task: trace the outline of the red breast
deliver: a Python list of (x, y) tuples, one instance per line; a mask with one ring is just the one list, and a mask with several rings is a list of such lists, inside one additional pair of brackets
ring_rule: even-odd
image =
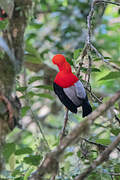
[(60, 72), (58, 73), (54, 81), (55, 83), (64, 88), (66, 88), (70, 86), (74, 85), (74, 83), (75, 83), (79, 80), (72, 72), (70, 64), (68, 63), (63, 55), (59, 54), (58, 54), (54, 56), (52, 60), (52, 62), (58, 66)]

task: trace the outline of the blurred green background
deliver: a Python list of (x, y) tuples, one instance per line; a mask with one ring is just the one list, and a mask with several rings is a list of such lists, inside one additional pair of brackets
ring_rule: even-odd
[[(7, 137), (3, 153), (6, 161), (6, 170), (1, 174), (3, 179), (27, 180), (28, 176), (37, 168), (46, 153), (55, 148), (59, 143), (59, 137), (64, 121), (65, 109), (58, 99), (53, 91), (52, 83), (58, 70), (52, 63), (51, 60), (54, 55), (58, 53), (64, 54), (71, 65), (74, 73), (76, 73), (78, 68), (82, 50), (86, 40), (87, 30), (86, 19), (90, 9), (91, 0), (34, 0), (34, 5), (30, 15), (24, 38), (25, 40), (25, 45), (24, 66), (16, 81), (17, 95), (20, 99), (22, 104), (20, 124), (23, 128), (16, 127)], [(90, 84), (94, 97), (88, 91), (88, 95), (94, 111), (101, 103), (107, 101), (114, 93), (120, 89), (120, 7), (113, 5), (106, 5), (102, 3), (95, 6), (95, 11), (92, 20), (92, 41), (95, 46), (103, 55), (107, 62), (103, 62), (94, 52), (91, 52), (92, 62)], [(116, 104), (98, 118), (92, 126), (89, 133), (83, 135), (79, 143), (67, 148), (60, 160), (60, 165), (59, 172), (56, 178), (58, 180), (72, 180), (86, 168), (97, 157), (104, 148), (105, 146), (110, 144), (120, 132), (119, 123), (115, 117), (120, 118), (120, 100)], [(87, 179), (90, 180), (109, 180), (113, 179), (117, 180), (120, 178), (120, 152), (116, 149), (111, 155), (109, 160), (95, 169)], [(81, 107), (78, 114), (73, 114), (69, 112), (69, 121), (67, 127), (68, 132), (82, 120), (81, 111)], [(86, 88), (87, 82), (87, 77), (89, 66), (90, 65), (87, 56), (84, 60), (81, 70), (81, 74), (80, 78)], [(0, 23), (0, 29), (2, 30), (6, 28), (8, 22), (6, 20)], [(86, 142), (86, 138), (88, 141), (102, 144), (103, 149), (91, 143)], [(44, 179), (50, 179), (49, 173)], [(119, 175), (119, 176), (112, 176), (113, 172)]]

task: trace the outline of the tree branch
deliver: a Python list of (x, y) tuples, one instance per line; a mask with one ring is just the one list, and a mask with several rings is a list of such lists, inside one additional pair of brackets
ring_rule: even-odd
[(100, 156), (94, 161), (93, 162), (91, 165), (92, 166), (90, 166), (81, 174), (77, 177), (76, 176), (75, 180), (82, 180), (88, 176), (94, 169), (105, 161), (107, 161), (111, 152), (115, 149), (120, 142), (120, 133), (116, 138), (116, 140), (111, 143), (108, 147), (109, 148), (106, 148)]
[(94, 11), (95, 6), (97, 3), (101, 3), (102, 1), (102, 3), (113, 4), (119, 6), (120, 6), (120, 3), (113, 2), (109, 1), (99, 0), (93, 0), (91, 4), (90, 11), (87, 17), (87, 36), (85, 45), (82, 52), (81, 59), (79, 65), (79, 67), (77, 73), (77, 77), (81, 76), (80, 75), (80, 70), (83, 64), (83, 61), (85, 57), (88, 53), (88, 52), (93, 50), (99, 58), (103, 60), (103, 62), (104, 62), (113, 68), (119, 71), (120, 71), (120, 68), (116, 66), (112, 63), (108, 62), (108, 60), (104, 58), (104, 57), (96, 48), (92, 43), (91, 40), (91, 22)]
[[(120, 97), (120, 91), (110, 98), (110, 100), (105, 103), (100, 105), (96, 110), (89, 115), (80, 123), (70, 132), (54, 150), (47, 154), (41, 164), (38, 168), (31, 176), (29, 179), (30, 180), (36, 180), (40, 179), (42, 180), (44, 175), (47, 173), (51, 173), (56, 174), (57, 170), (58, 170), (59, 158), (63, 153), (66, 148), (73, 143), (74, 143), (79, 140), (81, 134), (88, 130), (90, 126), (95, 120), (97, 118), (113, 105)], [(91, 42), (91, 20), (94, 12), (94, 8), (96, 3), (100, 3), (102, 1), (94, 0), (93, 0), (90, 11), (88, 16), (87, 21), (88, 30), (86, 43), (83, 50), (81, 57), (81, 62), (80, 60), (79, 67), (77, 73), (78, 78), (80, 75), (80, 69), (83, 63), (83, 61), (85, 57), (88, 53), (88, 51), (94, 50), (95, 51), (94, 47)], [(104, 161), (106, 153), (106, 151), (109, 155), (113, 149), (118, 145), (118, 141), (114, 141), (105, 151), (102, 157), (100, 158), (98, 158), (97, 162), (95, 161), (96, 162), (95, 165), (93, 164), (92, 168), (96, 168), (95, 167), (100, 164), (98, 163)], [(99, 57), (104, 58), (104, 56), (101, 57), (101, 53), (99, 53)], [(108, 3), (108, 1), (105, 2)], [(104, 61), (106, 61), (105, 58)], [(120, 136), (119, 139), (120, 141)]]
[[(84, 48), (83, 49), (81, 56), (81, 60), (80, 60), (78, 69), (77, 74), (76, 72), (78, 79), (80, 75), (80, 70), (83, 64), (84, 59), (87, 54), (89, 58), (90, 56), (90, 51), (92, 51), (93, 50), (100, 59), (102, 59), (103, 62), (110, 66), (114, 69), (118, 71), (120, 71), (120, 68), (115, 65), (113, 64), (115, 63), (112, 63), (108, 62), (108, 60), (104, 58), (104, 57), (96, 48), (92, 43), (91, 40), (91, 23), (92, 17), (94, 13), (94, 9), (96, 4), (99, 3), (104, 2), (102, 3), (113, 4), (119, 6), (120, 6), (120, 3), (113, 2), (109, 1), (99, 0), (93, 0), (91, 4), (90, 11), (87, 17), (87, 36)], [(90, 88), (90, 91), (88, 87), (85, 87), (89, 93), (90, 93), (92, 97), (98, 101), (99, 103), (103, 103), (102, 102), (99, 98), (98, 99), (94, 93), (93, 94)], [(89, 76), (87, 77), (90, 77), (90, 73)], [(90, 59), (89, 60), (90, 62)], [(88, 80), (89, 82), (89, 79)]]
[(96, 3), (102, 3), (111, 4), (115, 5), (120, 6), (120, 3), (116, 2), (108, 1), (100, 0), (96, 0)]
[(109, 62), (107, 61), (109, 60), (105, 59), (103, 55), (98, 51), (94, 45), (90, 43), (91, 51), (92, 49), (101, 60), (102, 58), (102, 61), (106, 63), (106, 64), (119, 71), (120, 71), (120, 68)]
[(104, 57), (96, 48), (92, 43), (91, 40), (91, 20), (94, 12), (94, 8), (97, 3), (101, 3), (101, 2), (109, 4), (113, 4), (119, 6), (120, 6), (120, 3), (113, 2), (109, 1), (99, 0), (93, 0), (93, 3), (92, 1), (91, 6), (89, 14), (87, 18), (87, 25), (88, 31), (87, 35), (86, 46), (88, 46), (88, 51), (90, 48), (91, 52), (93, 50), (99, 58), (103, 60), (103, 62), (104, 62), (109, 65), (113, 68), (119, 71), (120, 71), (120, 68), (116, 66), (115, 65), (110, 63), (109, 61), (108, 63), (108, 60), (104, 58)]
[[(3, 54), (5, 55), (0, 57), (0, 91), (4, 98), (4, 102), (3, 99), (0, 103), (2, 103), (2, 107), (0, 104), (0, 172), (5, 168), (4, 165), (3, 157), (2, 152), (2, 148), (5, 142), (5, 139), (6, 135), (10, 132), (9, 125), (9, 121), (14, 118), (12, 117), (20, 116), (16, 113), (17, 111), (15, 99), (13, 96), (15, 90), (14, 86), (16, 86), (15, 82), (16, 74), (19, 73), (22, 67), (24, 52), (24, 45), (23, 47), (24, 41), (24, 32), (27, 24), (28, 18), (28, 11), (31, 9), (32, 5), (32, 0), (25, 0), (23, 1), (15, 0), (7, 1), (5, 0), (5, 6), (7, 2), (11, 4), (11, 1), (14, 3), (13, 8), (7, 7), (7, 5), (5, 9), (9, 16), (8, 18), (9, 24), (5, 30), (3, 32), (3, 39), (0, 38), (0, 44), (7, 54)], [(13, 106), (13, 113), (12, 115), (11, 108), (11, 103)], [(11, 10), (10, 14), (7, 10), (8, 9), (12, 9)], [(0, 3), (0, 4), (4, 1), (2, 0)], [(4, 106), (4, 103), (6, 103), (6, 106)]]
[(61, 144), (58, 145), (55, 150), (52, 151), (46, 155), (43, 161), (39, 167), (38, 167), (37, 171), (32, 174), (32, 175), (29, 179), (29, 180), (33, 180), (33, 179), (37, 180), (42, 178), (46, 173), (52, 173), (57, 171), (59, 158), (67, 147), (72, 144), (79, 140), (81, 134), (82, 134), (90, 128), (90, 126), (96, 119), (97, 118), (112, 106), (120, 97), (120, 91), (119, 91), (106, 102), (107, 103), (102, 104), (94, 111), (84, 119), (85, 120), (75, 126), (73, 130), (62, 140)]
[[(109, 146), (105, 145), (91, 141), (85, 138), (81, 137), (80, 136), (81, 139), (90, 144), (97, 146), (100, 150), (103, 149), (107, 148)], [(120, 151), (120, 148), (119, 147), (115, 148), (119, 151)]]

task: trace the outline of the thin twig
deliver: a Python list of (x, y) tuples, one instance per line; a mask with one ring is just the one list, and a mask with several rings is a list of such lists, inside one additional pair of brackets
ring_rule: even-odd
[(102, 102), (102, 100), (95, 95), (94, 92), (93, 93), (91, 87), (90, 89), (86, 87), (85, 88), (96, 101), (101, 104)]
[[(31, 103), (29, 98), (28, 97), (27, 92), (25, 89), (25, 94), (24, 92), (26, 102), (29, 107), (30, 107), (30, 111), (32, 116), (32, 120), (36, 123), (42, 136), (45, 143), (48, 148), (49, 152), (50, 150), (50, 148), (47, 140), (45, 136), (42, 128), (38, 117), (36, 116), (35, 111), (34, 113), (31, 107)], [(26, 71), (26, 68), (24, 68), (24, 86), (27, 87)]]
[(120, 173), (110, 172), (105, 172), (103, 171), (102, 173), (114, 176), (120, 176)]
[[(32, 117), (33, 120), (37, 125), (39, 129), (44, 141), (47, 146), (49, 151), (50, 151), (50, 147), (47, 140), (45, 136), (42, 128), (39, 120), (33, 111), (31, 107), (30, 110), (30, 111), (33, 118)], [(31, 106), (30, 101), (29, 103), (30, 108)]]
[(89, 63), (88, 72), (88, 81), (87, 81), (89, 85), (90, 81), (91, 73), (92, 59), (90, 55), (88, 55), (88, 56)]
[(120, 134), (116, 137), (115, 141), (114, 141), (100, 154), (98, 158), (94, 161), (93, 162), (84, 172), (74, 179), (77, 180), (84, 180), (94, 169), (105, 161), (107, 161), (109, 158), (109, 156), (111, 153), (117, 146), (120, 142)]
[(110, 63), (109, 61), (108, 63), (108, 60), (104, 58), (104, 57), (96, 48), (92, 43), (91, 40), (91, 22), (94, 11), (94, 6), (95, 8), (96, 3), (101, 3), (101, 2), (113, 4), (119, 6), (120, 6), (120, 3), (113, 2), (109, 1), (95, 0), (93, 0), (93, 3), (92, 1), (90, 11), (87, 17), (87, 30), (88, 28), (86, 43), (85, 47), (89, 47), (87, 48), (87, 52), (89, 52), (88, 50), (92, 51), (93, 50), (99, 58), (103, 60), (103, 62), (104, 62), (108, 65), (109, 65), (113, 68), (119, 71), (120, 71), (120, 68), (116, 66), (115, 65)]
[(96, 4), (99, 3), (103, 3), (112, 4), (118, 6), (120, 6), (120, 3), (116, 2), (108, 1), (100, 0), (96, 0)]
[[(110, 1), (105, 1), (93, 0), (91, 4), (90, 12), (89, 13), (87, 17), (87, 29), (88, 29), (87, 33), (87, 37), (85, 46), (83, 50), (83, 53), (86, 55), (82, 57), (84, 57), (88, 54), (88, 59), (89, 57), (90, 58), (90, 55), (89, 56), (90, 53), (88, 52), (93, 50), (99, 58), (103, 60), (103, 62), (104, 62), (108, 65), (115, 69), (116, 70), (120, 71), (120, 68), (109, 62), (108, 61), (108, 60), (104, 58), (104, 57), (96, 48), (91, 42), (91, 22), (94, 11), (94, 6), (95, 8), (96, 3), (104, 2), (109, 3), (109, 2)], [(90, 88), (90, 91), (88, 87), (85, 87), (89, 93), (90, 93), (92, 97), (98, 101), (100, 103), (102, 103), (102, 101), (98, 98), (97, 97), (92, 91)], [(80, 61), (78, 70), (77, 75), (79, 78), (80, 74), (80, 70), (83, 64), (83, 60), (84, 58), (82, 60), (82, 64)], [(110, 2), (112, 4), (119, 5), (119, 3)], [(90, 72), (89, 74), (88, 82), (90, 79)], [(90, 63), (90, 60), (91, 59), (89, 59), (89, 61)]]
[(91, 42), (90, 44), (91, 50), (93, 50), (100, 59), (108, 65), (117, 70), (120, 71), (120, 68), (116, 66), (112, 63), (108, 62), (108, 60), (104, 58), (104, 57), (95, 47)]
[(76, 75), (79, 79), (80, 76), (80, 71), (82, 67), (84, 59), (87, 54), (87, 47), (88, 49), (87, 45), (85, 45), (82, 52), (81, 57), (79, 64), (79, 65)]
[[(91, 141), (85, 138), (81, 137), (80, 138), (87, 142), (96, 146), (100, 149), (102, 149), (100, 148), (104, 149), (108, 147), (109, 146), (105, 145)], [(120, 148), (116, 147), (116, 148), (120, 153)]]
[[(102, 114), (106, 111), (112, 106), (113, 106), (116, 101), (120, 98), (120, 91), (113, 96), (105, 103), (100, 105), (98, 108), (85, 118), (82, 122), (77, 124), (74, 128), (67, 136), (63, 138), (62, 142), (52, 151), (46, 155), (43, 161), (40, 166), (39, 166), (37, 170), (29, 179), (30, 180), (35, 177), (37, 179), (35, 180), (39, 180), (41, 176), (42, 177), (49, 172), (49, 173), (53, 172), (58, 164), (59, 158), (63, 153), (66, 148), (71, 145), (79, 139), (80, 135), (87, 130), (88, 132), (88, 130), (95, 120)], [(54, 165), (56, 167), (53, 169)], [(116, 147), (118, 145), (117, 143)], [(114, 148), (113, 146), (113, 148), (112, 151)], [(54, 163), (56, 164), (53, 164)]]
[[(68, 146), (75, 142), (84, 131), (90, 127), (90, 126), (95, 120), (98, 117), (102, 114), (114, 104), (120, 97), (120, 92), (118, 92), (108, 101), (106, 103), (102, 104), (93, 112), (85, 118), (85, 120), (80, 123), (71, 131), (69, 135), (67, 135), (59, 145), (51, 152), (47, 155), (46, 156), (41, 164), (38, 168), (36, 172), (29, 178), (31, 180), (35, 178), (37, 180), (44, 176), (45, 174), (49, 172), (49, 173), (53, 172), (53, 164), (58, 163), (58, 160), (60, 156)], [(84, 57), (87, 55), (87, 48), (90, 48), (89, 44), (91, 43), (91, 21), (92, 15), (93, 17), (95, 3), (97, 2), (99, 2), (94, 0), (91, 6), (91, 8), (88, 19), (87, 18), (88, 31), (87, 42), (85, 45), (82, 56), (81, 61), (79, 64), (79, 66), (77, 74), (78, 78), (80, 75), (80, 69), (82, 66)], [(90, 172), (89, 173), (105, 160), (106, 156), (108, 157), (111, 152), (118, 144), (119, 143), (115, 140), (109, 147), (105, 149), (100, 157), (94, 162), (92, 168), (91, 166), (88, 172)], [(119, 137), (119, 142), (120, 140), (120, 135)], [(55, 165), (55, 167), (54, 170), (56, 167)]]
[(81, 139), (87, 142), (96, 146), (106, 148), (108, 146), (98, 143), (94, 142), (82, 137), (80, 137)]

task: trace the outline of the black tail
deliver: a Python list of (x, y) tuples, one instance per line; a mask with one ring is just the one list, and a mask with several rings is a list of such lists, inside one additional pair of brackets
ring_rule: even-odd
[(82, 113), (82, 117), (84, 117), (91, 113), (92, 112), (92, 108), (89, 102), (87, 96), (86, 98), (83, 102), (82, 107), (83, 112)]

